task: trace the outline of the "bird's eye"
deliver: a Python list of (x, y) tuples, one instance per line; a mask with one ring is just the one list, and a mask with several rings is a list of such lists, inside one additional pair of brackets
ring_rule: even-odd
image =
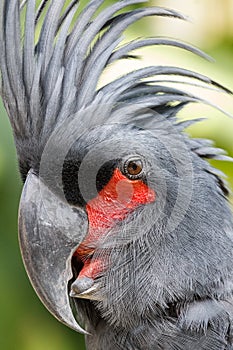
[(140, 178), (143, 172), (143, 163), (141, 159), (137, 158), (133, 158), (126, 161), (124, 165), (124, 172), (127, 177), (131, 179), (136, 179)]

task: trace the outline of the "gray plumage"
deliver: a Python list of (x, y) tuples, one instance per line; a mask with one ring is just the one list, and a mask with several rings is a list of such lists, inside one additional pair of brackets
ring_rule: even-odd
[[(98, 165), (113, 159), (124, 159), (127, 155), (138, 154), (144, 159), (146, 180), (156, 194), (156, 202), (138, 207), (123, 220), (114, 226), (96, 247), (94, 258), (104, 258), (108, 267), (98, 278), (97, 298), (93, 301), (69, 297), (77, 319), (91, 335), (86, 335), (87, 349), (104, 350), (183, 350), (233, 350), (232, 326), (233, 312), (232, 306), (233, 280), (233, 220), (227, 198), (228, 190), (222, 175), (208, 164), (204, 158), (230, 160), (221, 150), (215, 148), (209, 140), (191, 139), (182, 131), (194, 121), (177, 122), (177, 113), (190, 102), (202, 102), (202, 98), (169, 84), (163, 85), (157, 76), (176, 76), (194, 79), (194, 84), (201, 84), (225, 92), (229, 91), (209, 78), (198, 73), (172, 66), (152, 66), (133, 71), (99, 88), (97, 86), (101, 75), (107, 66), (118, 59), (137, 58), (131, 51), (149, 45), (170, 45), (190, 51), (204, 58), (209, 58), (196, 47), (168, 38), (143, 38), (121, 45), (121, 35), (128, 26), (146, 16), (162, 16), (186, 19), (175, 11), (158, 7), (148, 7), (125, 11), (126, 6), (143, 3), (139, 0), (121, 0), (98, 12), (105, 0), (91, 0), (74, 21), (79, 2), (74, 0), (64, 9), (65, 0), (42, 1), (36, 9), (36, 1), (2, 0), (0, 4), (0, 51), (1, 95), (12, 126), (22, 178), (26, 179), (29, 170), (33, 171), (55, 194), (58, 187), (64, 189), (67, 183), (60, 183), (52, 162), (49, 169), (40, 169), (47, 146), (57, 132), (58, 137), (51, 141), (55, 154), (59, 155), (66, 141), (70, 146), (66, 155), (65, 164), (82, 163), (88, 156), (87, 169), (80, 181), (84, 183), (86, 200), (93, 198), (91, 175)], [(69, 186), (77, 183), (76, 174), (70, 174), (68, 190), (64, 192), (68, 202), (76, 208), (74, 197), (81, 195)], [(20, 12), (26, 10), (24, 29), (21, 28)], [(39, 21), (43, 17), (43, 24), (39, 29)], [(83, 199), (78, 198), (79, 206)]]

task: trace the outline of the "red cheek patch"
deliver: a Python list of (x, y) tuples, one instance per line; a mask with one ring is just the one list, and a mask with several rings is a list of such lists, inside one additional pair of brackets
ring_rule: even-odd
[(150, 203), (155, 200), (155, 192), (151, 189), (141, 180), (131, 180), (124, 176), (119, 169), (115, 169), (112, 177), (108, 184), (103, 188), (95, 198), (89, 201), (86, 207), (90, 228), (111, 228), (116, 221), (122, 221), (130, 211), (131, 212), (140, 205)]
[(99, 260), (90, 259), (98, 245), (98, 240), (103, 237), (107, 230), (113, 227), (116, 223), (125, 219), (127, 215), (139, 206), (147, 204), (155, 201), (156, 193), (141, 180), (132, 180), (123, 175), (119, 169), (115, 169), (112, 178), (104, 188), (100, 191), (96, 197), (88, 202), (86, 206), (89, 224), (89, 230), (85, 238), (78, 248), (75, 254), (83, 261), (84, 265), (79, 276), (86, 276), (95, 279), (101, 271), (101, 266), (103, 266)]

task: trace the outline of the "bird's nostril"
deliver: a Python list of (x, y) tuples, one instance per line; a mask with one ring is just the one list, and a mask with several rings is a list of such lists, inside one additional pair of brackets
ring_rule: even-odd
[(78, 278), (75, 280), (71, 286), (71, 291), (70, 295), (73, 297), (86, 291), (91, 288), (94, 284), (94, 280), (91, 278), (87, 277), (83, 276), (85, 277)]

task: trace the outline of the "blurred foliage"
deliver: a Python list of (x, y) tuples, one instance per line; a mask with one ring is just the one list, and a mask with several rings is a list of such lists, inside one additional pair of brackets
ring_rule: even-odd
[[(10, 126), (5, 112), (0, 102), (0, 249), (0, 308), (1, 312), (0, 321), (0, 348), (7, 350), (84, 350), (84, 344), (83, 337), (62, 325), (51, 316), (43, 306), (30, 285), (23, 266), (17, 240), (17, 210), (22, 186), (17, 167), (16, 157), (13, 139)], [(150, 2), (151, 4), (176, 8), (194, 18), (194, 24), (190, 24), (188, 40), (198, 44), (217, 60), (216, 64), (205, 63), (175, 49), (156, 49), (145, 51), (145, 62), (157, 64), (157, 60), (165, 64), (167, 57), (173, 65), (178, 64), (187, 65), (212, 77), (233, 90), (233, 32), (229, 23), (233, 23), (233, 10), (231, 20), (229, 19), (232, 2), (225, 0), (221, 1), (220, 11), (209, 12), (208, 9), (212, 9), (213, 0), (199, 1), (192, 0), (188, 2), (159, 0)], [(207, 137), (213, 139), (218, 147), (223, 148), (233, 157), (233, 122), (230, 118), (212, 110), (210, 119), (194, 126), (189, 131), (194, 137)], [(151, 19), (146, 22), (141, 21), (131, 29), (128, 36), (154, 35), (160, 33), (178, 36), (182, 39), (182, 23), (179, 27), (171, 20)], [(228, 162), (214, 162), (214, 165), (222, 169), (229, 178), (233, 189), (233, 164)], [(221, 20), (221, 26), (215, 26), (214, 16), (222, 16), (223, 12), (227, 18), (226, 23)], [(226, 110), (233, 114), (232, 97), (230, 102), (223, 102)], [(195, 109), (185, 110), (185, 115), (193, 116)], [(203, 115), (203, 109), (197, 110), (197, 114)], [(187, 31), (183, 29), (183, 33), (186, 39)], [(214, 100), (217, 104), (222, 101)], [(132, 60), (130, 64), (132, 69)]]

